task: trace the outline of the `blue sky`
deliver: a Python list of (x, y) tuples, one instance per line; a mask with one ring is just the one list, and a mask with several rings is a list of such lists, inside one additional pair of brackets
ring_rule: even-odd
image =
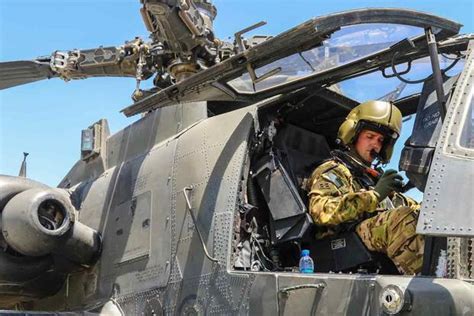
[[(133, 78), (96, 78), (86, 80), (79, 80), (66, 83), (59, 79), (47, 80), (0, 91), (0, 174), (18, 175), (23, 150), (29, 152), (28, 169), (29, 177), (52, 186), (56, 185), (80, 157), (80, 131), (102, 118), (107, 118), (112, 133), (116, 132), (139, 118), (126, 118), (118, 111), (131, 103), (130, 96), (136, 86)], [(76, 0), (72, 1), (44, 0), (1, 0), (0, 5), (0, 61), (27, 60), (50, 54), (56, 50), (80, 49), (120, 45), (136, 36), (147, 38), (147, 34), (139, 13), (140, 0)], [(474, 32), (472, 19), (473, 13), (473, 0), (449, 1), (432, 0), (428, 1), (353, 1), (349, 0), (315, 1), (304, 0), (282, 1), (217, 0), (213, 2), (219, 11), (214, 24), (217, 36), (222, 39), (230, 38), (238, 30), (265, 19), (269, 23), (254, 33), (275, 35), (313, 17), (343, 10), (371, 7), (394, 7), (409, 8), (442, 16), (465, 24), (461, 32)]]

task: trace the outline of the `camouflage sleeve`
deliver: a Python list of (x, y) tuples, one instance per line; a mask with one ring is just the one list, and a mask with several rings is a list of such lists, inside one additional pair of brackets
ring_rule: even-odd
[(351, 184), (351, 178), (338, 170), (332, 170), (319, 175), (316, 169), (311, 180), (311, 189), (309, 195), (309, 207), (310, 213), (315, 223), (319, 225), (337, 225), (341, 223), (357, 219), (363, 212), (372, 212), (376, 210), (378, 201), (375, 191), (361, 191), (355, 192)]
[(405, 198), (407, 206), (414, 211), (419, 210), (421, 206), (422, 205), (413, 199), (405, 195), (402, 196)]

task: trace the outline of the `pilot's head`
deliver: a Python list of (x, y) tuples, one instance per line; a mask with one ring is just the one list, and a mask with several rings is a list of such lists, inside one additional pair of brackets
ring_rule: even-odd
[(382, 163), (388, 163), (392, 155), (393, 147), (401, 132), (402, 122), (402, 115), (399, 109), (391, 103), (383, 101), (367, 101), (359, 105), (352, 110), (341, 125), (338, 132), (338, 141), (345, 147), (355, 151), (366, 163), (370, 164), (377, 156)]

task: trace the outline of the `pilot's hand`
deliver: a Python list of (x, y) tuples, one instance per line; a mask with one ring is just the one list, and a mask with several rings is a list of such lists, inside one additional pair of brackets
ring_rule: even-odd
[(385, 199), (392, 191), (399, 191), (403, 184), (403, 180), (402, 176), (398, 174), (395, 170), (390, 169), (385, 171), (380, 178), (375, 186), (374, 190), (378, 196), (378, 200), (381, 201)]

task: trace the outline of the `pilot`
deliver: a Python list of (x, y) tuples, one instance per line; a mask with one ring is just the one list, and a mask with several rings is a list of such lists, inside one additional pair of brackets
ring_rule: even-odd
[(424, 238), (416, 233), (416, 227), (420, 205), (416, 202), (400, 193), (403, 178), (394, 170), (384, 170), (371, 166), (376, 160), (385, 165), (390, 160), (394, 145), (401, 132), (402, 116), (398, 108), (389, 102), (381, 101), (368, 101), (359, 105), (352, 110), (341, 125), (338, 132), (338, 141), (343, 149), (333, 151), (331, 159), (318, 166), (313, 172), (308, 182), (309, 210), (314, 222), (322, 228), (324, 232), (316, 238), (354, 229), (369, 250), (384, 253), (392, 260), (402, 274), (418, 274), (421, 270), (424, 245)]

